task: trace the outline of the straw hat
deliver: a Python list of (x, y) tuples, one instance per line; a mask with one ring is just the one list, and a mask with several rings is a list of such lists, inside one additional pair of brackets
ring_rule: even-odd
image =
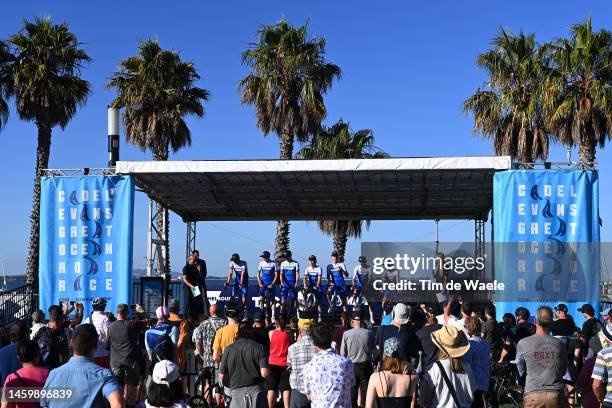
[(458, 358), (464, 355), (469, 350), (470, 346), (468, 339), (463, 332), (458, 330), (454, 325), (448, 324), (436, 331), (432, 332), (431, 337), (434, 344), (451, 358)]

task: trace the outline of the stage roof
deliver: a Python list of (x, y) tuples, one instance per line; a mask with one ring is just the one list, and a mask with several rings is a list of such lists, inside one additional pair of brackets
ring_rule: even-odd
[(279, 220), (365, 219), (374, 220), (429, 219), (485, 219), (492, 205), (494, 172), (512, 169), (511, 157), (462, 157), (314, 160), (167, 161), (117, 162), (116, 174), (132, 174), (138, 187), (150, 197), (179, 215), (186, 221), (225, 220)]

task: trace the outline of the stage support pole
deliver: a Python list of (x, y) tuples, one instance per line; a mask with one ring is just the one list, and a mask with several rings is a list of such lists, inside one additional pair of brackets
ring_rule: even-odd
[[(475, 222), (475, 254), (474, 254), (476, 258), (480, 257), (484, 257), (485, 251), (485, 221), (482, 219), (476, 219)], [(482, 272), (479, 272), (477, 278), (482, 279), (485, 277), (482, 270)]]
[(108, 167), (113, 169), (116, 165), (116, 162), (119, 161), (119, 145), (120, 147), (119, 138), (119, 109), (109, 106), (107, 111), (108, 119), (108, 150), (109, 156)]
[(190, 255), (191, 255), (192, 251), (196, 249), (196, 232), (197, 222), (186, 222), (186, 262)]

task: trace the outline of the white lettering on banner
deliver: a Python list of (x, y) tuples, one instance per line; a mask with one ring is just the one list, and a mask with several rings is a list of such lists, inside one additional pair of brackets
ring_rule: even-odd
[(59, 262), (58, 265), (58, 273), (61, 274), (65, 274), (66, 272), (66, 266), (65, 262)]
[(531, 215), (533, 216), (537, 216), (538, 214), (538, 205), (537, 203), (533, 203), (532, 205), (531, 203)]
[(58, 291), (61, 292), (65, 292), (66, 288), (66, 284), (65, 286), (66, 281), (64, 280), (58, 280)]
[(79, 261), (75, 261), (74, 264), (74, 273), (78, 273), (77, 274), (81, 272), (81, 262)]
[(76, 256), (78, 252), (77, 251), (77, 244), (71, 244), (70, 247), (70, 255), (72, 256)]
[(517, 209), (518, 215), (524, 216), (525, 214), (525, 203), (518, 203), (518, 211)]
[(116, 190), (115, 188), (111, 188), (111, 189), (106, 190), (105, 201), (112, 201), (112, 199), (114, 195)]
[(95, 279), (90, 279), (89, 284), (89, 288), (91, 291), (95, 291), (96, 289), (96, 283), (97, 283)]
[(575, 236), (576, 232), (577, 223), (573, 222), (571, 223), (569, 223), (570, 229), (570, 234)]
[(106, 243), (105, 246), (105, 254), (108, 255), (112, 255), (112, 243)]
[(58, 193), (58, 201), (61, 203), (65, 201), (65, 191), (63, 190), (59, 190)]
[(87, 237), (88, 235), (88, 227), (87, 225), (83, 225), (82, 227), (81, 225), (81, 236), (83, 237)]
[(534, 222), (532, 222), (530, 231), (532, 235), (538, 235), (538, 223)]
[(88, 190), (81, 190), (81, 201), (85, 202), (88, 201), (89, 197), (89, 193)]
[(524, 197), (526, 194), (526, 185), (524, 184), (519, 184), (518, 187), (518, 196), (520, 197)]
[(58, 234), (59, 238), (65, 238), (65, 228), (64, 226), (60, 226), (58, 229)]
[(96, 202), (100, 201), (100, 190), (94, 190), (93, 193), (93, 201)]
[(105, 272), (112, 272), (113, 266), (112, 261), (105, 261)]
[(544, 234), (546, 235), (550, 235), (551, 233), (551, 223), (547, 222), (545, 223), (544, 224)]
[(77, 213), (77, 208), (70, 208), (70, 216), (71, 220), (77, 220), (78, 212)]
[(564, 186), (562, 185), (557, 185), (557, 197), (564, 197)]
[(554, 280), (553, 281), (553, 286), (552, 284), (553, 290), (553, 291), (558, 292), (561, 290), (561, 284), (560, 280), (556, 279)]
[(88, 248), (88, 244), (81, 244), (81, 254), (84, 255), (88, 255), (89, 253)]
[(550, 185), (544, 185), (544, 196), (547, 197), (552, 197), (552, 186)]
[(524, 279), (518, 279), (518, 290), (525, 291), (526, 289), (526, 280)]
[(65, 218), (65, 210), (62, 208), (61, 207), (58, 211), (58, 219), (63, 221)]
[(105, 289), (108, 291), (112, 291), (112, 280), (111, 278), (107, 278), (106, 280), (105, 278)]
[(519, 222), (517, 226), (518, 234), (524, 235), (525, 233), (525, 223), (523, 222)]
[(70, 229), (70, 237), (72, 238), (76, 238), (77, 236), (77, 227), (75, 226), (71, 226)]
[(570, 204), (570, 208), (569, 215), (574, 217), (577, 216), (577, 204), (573, 203), (574, 204)]
[(519, 260), (518, 263), (518, 272), (521, 273), (522, 273), (526, 272), (526, 264), (525, 260)]
[(112, 218), (112, 209), (110, 208), (106, 208), (105, 211), (105, 219), (107, 220), (111, 220)]
[(58, 247), (58, 254), (61, 256), (65, 256), (66, 252), (66, 249), (65, 244), (59, 244)]
[(105, 227), (107, 232), (107, 237), (111, 237), (112, 225), (108, 225)]
[(556, 215), (560, 217), (565, 215), (565, 204), (564, 204), (561, 203), (556, 205)]

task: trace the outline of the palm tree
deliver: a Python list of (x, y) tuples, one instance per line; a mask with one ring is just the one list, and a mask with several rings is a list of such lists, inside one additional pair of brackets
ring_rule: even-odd
[(533, 34), (526, 35), (521, 32), (516, 36), (502, 29), (492, 42), (493, 48), (477, 57), (477, 65), (486, 70), (489, 77), (484, 89), (480, 88), (471, 96), (464, 101), (463, 108), (466, 114), (472, 113), (474, 117), (473, 135), (481, 134), (485, 138), (493, 140), (494, 151), (496, 155), (507, 155), (526, 163), (530, 163), (537, 159), (546, 159), (548, 154), (549, 138), (544, 122), (539, 86), (546, 71), (542, 56)]
[(585, 22), (571, 26), (569, 39), (558, 39), (547, 46), (546, 52), (551, 61), (551, 69), (545, 80), (544, 93), (546, 116), (550, 128), (562, 144), (571, 147), (579, 145), (579, 161), (583, 167), (592, 167), (595, 161), (597, 145), (603, 147), (606, 140), (612, 138), (612, 32), (603, 29), (593, 33), (590, 17)]
[(10, 80), (7, 87), (8, 94), (15, 98), (17, 111), (21, 119), (35, 122), (38, 132), (38, 139), (29, 248), (27, 264), (27, 278), (29, 282), (36, 282), (38, 278), (39, 238), (40, 178), (48, 166), (51, 146), (52, 128), (58, 126), (65, 128), (80, 106), (84, 104), (90, 92), (89, 82), (80, 78), (81, 69), (85, 63), (89, 62), (90, 58), (82, 48), (75, 35), (70, 31), (67, 23), (53, 24), (49, 18), (36, 18), (33, 23), (24, 19), (22, 29), (8, 39), (12, 55), (6, 67), (6, 74)]
[[(280, 159), (287, 160), (292, 159), (294, 140), (302, 142), (316, 132), (326, 115), (326, 108), (322, 97), (331, 87), (333, 80), (341, 76), (341, 71), (339, 67), (324, 60), (325, 40), (321, 38), (310, 38), (307, 33), (307, 24), (300, 27), (294, 27), (282, 19), (276, 25), (264, 26), (258, 31), (259, 42), (250, 46), (242, 55), (242, 62), (251, 69), (251, 73), (241, 80), (238, 87), (242, 103), (255, 106), (258, 127), (267, 135), (271, 132), (276, 133), (280, 140)], [(289, 248), (289, 224), (287, 220), (279, 220), (277, 224), (275, 251), (276, 259), (280, 259), (281, 254)]]
[[(367, 158), (383, 158), (390, 156), (375, 146), (373, 132), (369, 129), (364, 129), (353, 132), (350, 128), (350, 124), (340, 120), (330, 127), (321, 127), (318, 133), (297, 152), (296, 159), (344, 159)], [(322, 220), (317, 223), (322, 232), (333, 237), (333, 248), (344, 258), (348, 237), (360, 238), (362, 232), (364, 220)], [(365, 225), (368, 229), (371, 221), (365, 220)]]
[(11, 80), (8, 69), (11, 58), (12, 57), (6, 44), (6, 43), (0, 40), (0, 129), (2, 129), (8, 120), (9, 114), (9, 109), (7, 101), (9, 97), (9, 87)]
[[(170, 149), (174, 152), (191, 144), (191, 133), (185, 121), (185, 116), (194, 115), (201, 118), (204, 114), (203, 102), (209, 98), (209, 91), (194, 85), (200, 78), (192, 61), (182, 61), (178, 52), (162, 50), (157, 41), (147, 40), (140, 43), (138, 47), (138, 54), (119, 62), (119, 70), (112, 75), (107, 87), (116, 89), (118, 95), (111, 105), (117, 108), (123, 108), (123, 122), (125, 129), (127, 142), (139, 147), (142, 151), (151, 150), (154, 160), (167, 161)], [(158, 220), (157, 229), (169, 245), (169, 223), (168, 210), (157, 203)], [(163, 269), (169, 275), (170, 258), (169, 247), (167, 247), (165, 265), (159, 265), (158, 274)]]

